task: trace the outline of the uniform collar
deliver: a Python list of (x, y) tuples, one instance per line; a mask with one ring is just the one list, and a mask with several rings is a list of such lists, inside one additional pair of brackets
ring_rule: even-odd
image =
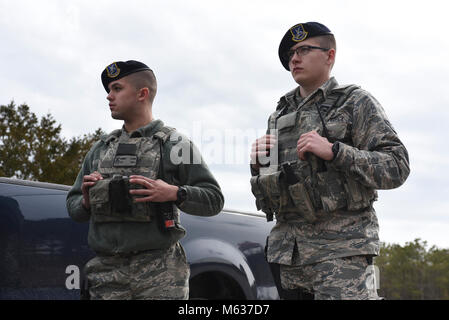
[[(324, 100), (328, 95), (331, 91), (333, 89), (338, 86), (338, 84), (337, 80), (333, 77), (330, 78), (330, 79), (326, 81), (323, 85), (318, 88), (308, 96), (304, 98), (303, 104), (310, 100), (314, 99), (320, 100), (320, 98)], [(298, 88), (298, 93), (299, 91), (299, 86)]]
[[(309, 95), (304, 98), (300, 96), (300, 85), (293, 90), (289, 92), (280, 99), (284, 99), (291, 105), (299, 108), (303, 105), (312, 100), (319, 101), (325, 100), (329, 94), (334, 88), (338, 86), (338, 83), (335, 77), (331, 77), (331, 78)], [(299, 106), (297, 101), (300, 101)]]
[(332, 77), (327, 81), (319, 88), (317, 90), (321, 91), (323, 98), (326, 99), (329, 94), (332, 90), (338, 86), (338, 83), (334, 76)]
[[(141, 127), (129, 134), (130, 138), (143, 137), (149, 137), (153, 135), (161, 129), (164, 125), (164, 123), (160, 120), (154, 120), (145, 126)], [(124, 125), (123, 126), (120, 132), (126, 132)]]

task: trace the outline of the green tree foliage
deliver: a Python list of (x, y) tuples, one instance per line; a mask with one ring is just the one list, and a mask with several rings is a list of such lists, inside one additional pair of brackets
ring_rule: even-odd
[(16, 178), (71, 185), (75, 180), (83, 159), (92, 145), (104, 132), (99, 128), (94, 133), (72, 138), (69, 142), (61, 136), (61, 125), (57, 125), (50, 113), (38, 119), (26, 104), (16, 106), (13, 100), (10, 104), (0, 106), (0, 176), (12, 177)]
[(449, 299), (449, 249), (439, 249), (433, 246), (427, 250), (427, 242), (416, 238), (413, 242), (408, 242), (403, 246), (396, 244), (387, 245), (383, 243), (380, 251), (380, 255), (375, 259), (375, 264), (379, 267), (380, 275), (380, 286), (379, 295), (388, 299), (397, 300), (395, 299), (408, 300)]

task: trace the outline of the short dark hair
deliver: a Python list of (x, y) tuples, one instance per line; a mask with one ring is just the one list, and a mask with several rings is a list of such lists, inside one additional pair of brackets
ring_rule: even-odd
[(328, 35), (324, 35), (315, 37), (315, 39), (320, 43), (318, 44), (322, 47), (336, 50), (336, 41), (334, 35), (330, 34)]
[(143, 71), (137, 72), (129, 75), (128, 78), (129, 82), (138, 90), (144, 88), (148, 88), (149, 90), (149, 99), (151, 103), (153, 102), (156, 95), (157, 89), (157, 83), (156, 78), (152, 70), (145, 70)]

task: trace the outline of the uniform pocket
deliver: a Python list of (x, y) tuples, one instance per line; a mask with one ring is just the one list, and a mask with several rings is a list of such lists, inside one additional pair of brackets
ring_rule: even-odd
[(317, 186), (320, 196), (321, 203), (322, 207), (325, 212), (331, 212), (343, 208), (347, 206), (347, 200), (346, 191), (344, 185), (344, 181), (341, 176), (341, 175), (334, 171), (326, 171), (317, 173)]
[(288, 187), (290, 196), (293, 202), (300, 213), (308, 222), (313, 222), (317, 220), (315, 209), (310, 197), (303, 183), (299, 182)]
[(332, 141), (330, 142), (341, 141), (347, 141), (347, 136), (349, 132), (348, 129), (348, 124), (347, 122), (337, 121), (330, 121), (326, 123), (326, 128), (328, 132), (329, 136)]
[(365, 187), (361, 184), (355, 180), (347, 179), (345, 186), (346, 194), (347, 192), (348, 206), (347, 204), (348, 210), (359, 210), (370, 206), (372, 201), (374, 201), (377, 197), (377, 192), (373, 189), (369, 189)]

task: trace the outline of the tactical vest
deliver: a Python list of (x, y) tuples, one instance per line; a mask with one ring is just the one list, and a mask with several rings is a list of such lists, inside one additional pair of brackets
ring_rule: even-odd
[(306, 155), (307, 159), (303, 161), (298, 158), (297, 151), (297, 142), (302, 134), (315, 130), (320, 134), (327, 137), (330, 143), (339, 141), (352, 146), (351, 133), (348, 129), (348, 120), (343, 117), (338, 110), (348, 98), (351, 92), (360, 87), (353, 85), (336, 87), (328, 95), (324, 102), (308, 103), (298, 110), (285, 114), (289, 105), (296, 107), (293, 99), (295, 91), (288, 92), (280, 101), (277, 110), (269, 118), (269, 130), (278, 136), (277, 163), (260, 169), (260, 174), (251, 178), (252, 191), (256, 198), (256, 206), (267, 214), (267, 220), (272, 220), (274, 213), (278, 220), (303, 220), (310, 223), (316, 222), (320, 215), (338, 210), (358, 210), (368, 207), (377, 196), (376, 191), (365, 187), (356, 181), (346, 178), (343, 173), (338, 172), (329, 166), (327, 162), (310, 153)]
[[(143, 188), (139, 185), (131, 185), (127, 184), (127, 178), (132, 175), (141, 175), (156, 180), (160, 169), (162, 144), (169, 138), (170, 134), (175, 129), (167, 127), (163, 127), (160, 131), (150, 137), (145, 137), (129, 138), (122, 142), (119, 136), (120, 130), (113, 131), (110, 135), (103, 138), (107, 148), (101, 152), (98, 162), (97, 171), (102, 175), (104, 179), (99, 181), (93, 186), (89, 190), (91, 209), (91, 216), (94, 222), (151, 222), (156, 216), (157, 212), (157, 208), (152, 202), (134, 202), (129, 192), (129, 188)], [(117, 204), (117, 198), (112, 189), (115, 185), (115, 181), (119, 186), (124, 185), (120, 194), (125, 200), (121, 201), (120, 205)], [(128, 202), (123, 205), (123, 201)], [(180, 219), (177, 215), (176, 220)]]

